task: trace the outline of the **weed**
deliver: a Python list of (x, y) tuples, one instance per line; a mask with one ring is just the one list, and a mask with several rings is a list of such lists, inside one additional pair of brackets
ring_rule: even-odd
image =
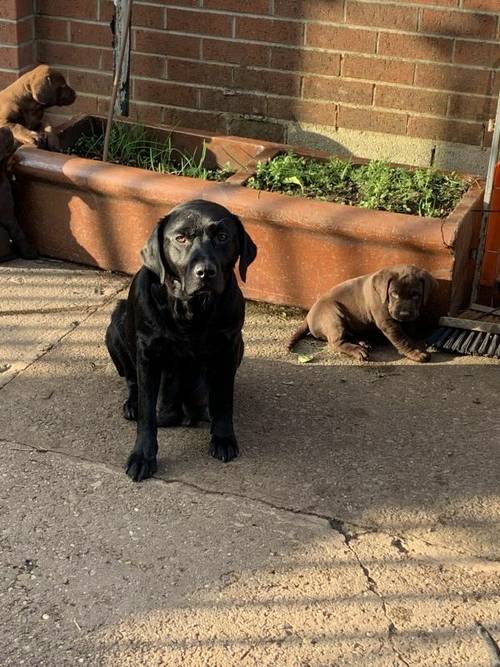
[[(108, 156), (108, 160), (114, 163), (141, 168), (161, 173), (167, 173), (186, 176), (208, 180), (225, 180), (232, 172), (228, 167), (213, 169), (207, 169), (204, 165), (208, 148), (204, 142), (201, 150), (191, 155), (186, 154), (173, 146), (170, 134), (164, 143), (152, 136), (144, 126), (121, 123), (115, 123), (111, 129)], [(67, 152), (83, 157), (93, 159), (102, 159), (104, 143), (104, 131), (96, 131), (91, 134), (81, 136)]]
[(289, 152), (278, 156), (265, 163), (258, 163), (255, 176), (251, 177), (246, 184), (250, 188), (279, 192), (293, 196), (302, 196), (369, 208), (432, 217), (446, 217), (453, 209), (469, 186), (469, 182), (453, 173), (443, 174), (432, 168), (418, 168), (414, 170), (392, 167), (385, 161), (375, 160), (363, 165), (358, 165), (333, 157), (326, 161), (311, 160)]

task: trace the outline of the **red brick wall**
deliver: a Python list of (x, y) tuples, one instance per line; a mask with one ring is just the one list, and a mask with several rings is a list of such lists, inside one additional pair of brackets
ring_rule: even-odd
[[(485, 122), (493, 113), (500, 80), (500, 0), (424, 0), (384, 2), (350, 0), (135, 0), (133, 13), (131, 114), (145, 121), (172, 123), (286, 140), (287, 123), (294, 121), (479, 145), (486, 143)], [(38, 61), (60, 66), (80, 94), (77, 110), (104, 113), (111, 83), (111, 35), (109, 27), (113, 6), (109, 0), (37, 0), (36, 32)], [(10, 36), (13, 29), (10, 23), (4, 33)]]
[(34, 24), (34, 17), (33, 0), (0, 0), (0, 89), (5, 87), (11, 83), (25, 70), (35, 63)]

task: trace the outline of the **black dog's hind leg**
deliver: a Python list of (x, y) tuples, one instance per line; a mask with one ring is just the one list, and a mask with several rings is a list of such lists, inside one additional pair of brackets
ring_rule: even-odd
[(157, 359), (148, 355), (146, 351), (138, 347), (137, 372), (138, 406), (136, 442), (127, 462), (126, 469), (127, 475), (137, 482), (141, 481), (153, 475), (157, 468), (157, 453), (158, 449), (157, 436), (157, 424), (156, 409), (161, 377), (161, 369)]
[(137, 420), (137, 406), (138, 396), (136, 370), (127, 344), (125, 338), (125, 329), (124, 324), (127, 306), (126, 301), (120, 299), (112, 314), (111, 321), (107, 329), (105, 339), (108, 351), (117, 371), (120, 376), (125, 378), (127, 383), (129, 395), (123, 404), (123, 414), (126, 419), (131, 420)]
[(184, 417), (182, 424), (185, 426), (195, 426), (201, 421), (209, 421), (208, 400), (208, 384), (205, 372), (198, 370), (191, 375), (188, 383), (184, 383), (182, 396)]
[(161, 375), (157, 409), (157, 425), (160, 427), (168, 427), (181, 425), (183, 419), (182, 404), (180, 393), (181, 389), (179, 379), (177, 375), (164, 369)]

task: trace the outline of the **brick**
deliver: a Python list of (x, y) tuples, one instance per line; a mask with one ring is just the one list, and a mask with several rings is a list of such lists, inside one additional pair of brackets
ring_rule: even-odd
[(265, 115), (266, 109), (266, 98), (261, 95), (242, 93), (232, 90), (226, 90), (224, 91), (212, 89), (205, 89), (201, 91), (201, 109), (244, 114), (261, 115)]
[(461, 0), (418, 0), (418, 5), (437, 5), (451, 7), (455, 8), (460, 6)]
[(313, 123), (330, 126), (335, 126), (336, 120), (337, 105), (331, 102), (307, 101), (283, 98), (276, 98), (270, 97), (268, 100), (267, 115), (272, 118), (302, 122)]
[(4, 22), (0, 21), (0, 44), (8, 44), (17, 45), (32, 40), (34, 35), (33, 24), (33, 18), (31, 17), (21, 21), (13, 22)]
[(475, 123), (468, 123), (452, 120), (410, 116), (408, 123), (407, 134), (411, 136), (436, 140), (452, 141), (456, 143), (462, 143), (476, 145), (480, 145), (483, 133), (483, 128), (481, 124)]
[(263, 92), (268, 92), (277, 95), (284, 95), (294, 97), (300, 96), (300, 77), (292, 73), (261, 70), (253, 70), (242, 68), (234, 71), (234, 87), (248, 91), (253, 90)]
[(384, 81), (398, 83), (409, 84), (413, 83), (414, 67), (413, 63), (401, 61), (378, 58), (372, 58), (348, 54), (344, 58), (342, 65), (342, 76), (352, 78), (360, 78), (375, 81)]
[(448, 100), (448, 94), (437, 91), (426, 91), (413, 88), (401, 88), (394, 86), (385, 86), (379, 83), (375, 88), (374, 106), (379, 107), (384, 107), (402, 110), (415, 111), (421, 113), (444, 116), (446, 115)]
[(109, 24), (113, 18), (115, 14), (115, 8), (114, 3), (110, 0), (99, 0), (99, 11), (98, 16), (99, 20), (105, 22)]
[(50, 63), (56, 65), (63, 66), (65, 65), (78, 67), (85, 63), (85, 67), (91, 69), (98, 69), (100, 61), (100, 56), (101, 50), (97, 48), (65, 44), (61, 44), (50, 42), (40, 41), (38, 44), (38, 58), (40, 62)]
[(454, 61), (457, 63), (472, 65), (483, 66), (494, 69), (498, 68), (500, 61), (500, 43), (476, 42), (457, 40), (455, 46)]
[(344, 13), (342, 0), (275, 0), (275, 15), (289, 18), (336, 22), (343, 22)]
[(69, 70), (67, 78), (70, 85), (80, 94), (109, 95), (111, 91), (112, 81), (112, 75), (103, 73), (90, 72), (79, 70)]
[(490, 39), (495, 37), (497, 24), (497, 17), (492, 15), (433, 9), (422, 9), (420, 28), (421, 32), (442, 34), (447, 36), (464, 37), (469, 36), (484, 39)]
[(19, 19), (23, 17), (33, 15), (33, 0), (2, 0), (0, 3), (0, 19), (8, 19), (12, 20)]
[(285, 138), (285, 129), (283, 125), (275, 122), (264, 121), (242, 118), (229, 119), (228, 126), (228, 133), (233, 135), (268, 140), (266, 141), (283, 142)]
[(17, 74), (13, 71), (10, 72), (6, 71), (0, 71), (0, 89), (3, 89), (2, 90), (7, 87), (12, 83), (18, 78)]
[(201, 12), (167, 8), (167, 29), (170, 31), (192, 34), (214, 35), (215, 36), (228, 37), (232, 35), (232, 29), (233, 17), (222, 14), (213, 14)]
[(373, 31), (331, 26), (320, 24), (308, 24), (306, 35), (306, 44), (309, 46), (339, 51), (356, 51), (364, 53), (375, 53), (377, 34)]
[(200, 46), (201, 42), (200, 38), (187, 36), (170, 34), (167, 32), (153, 32), (145, 30), (135, 30), (135, 50), (141, 52), (153, 54), (175, 56), (191, 58), (198, 58), (200, 53)]
[(371, 104), (373, 93), (373, 84), (365, 82), (348, 81), (340, 77), (331, 78), (309, 77), (304, 77), (303, 98), (322, 99), (326, 101), (351, 103), (352, 104)]
[(135, 121), (154, 124), (160, 124), (162, 120), (162, 115), (163, 107), (155, 105), (143, 104), (136, 102), (131, 102), (129, 108), (129, 119)]
[(132, 53), (131, 58), (131, 72), (133, 76), (148, 77), (162, 79), (166, 78), (166, 58), (161, 56)]
[(236, 37), (239, 39), (248, 39), (254, 41), (296, 45), (303, 45), (304, 24), (297, 22), (283, 21), (270, 19), (246, 17), (237, 17), (236, 22)]
[(402, 30), (417, 30), (418, 9), (415, 7), (402, 7), (395, 4), (364, 2), (359, 2), (347, 0), (346, 11), (346, 22), (350, 25), (364, 25), (374, 27), (383, 27)]
[(452, 58), (453, 46), (453, 40), (435, 36), (431, 37), (426, 37), (414, 35), (393, 33), (381, 32), (379, 36), (379, 41), (377, 53), (381, 55), (386, 55), (402, 57), (413, 60), (417, 59), (450, 62)]
[(213, 132), (220, 132), (226, 134), (226, 124), (222, 114), (182, 109), (178, 109), (167, 106), (163, 108), (163, 113), (162, 124), (176, 127), (180, 126), (194, 129), (209, 130)]
[(499, 4), (498, 0), (463, 0), (463, 5), (462, 5), (464, 9), (475, 9), (492, 12), (499, 12)]
[(300, 49), (294, 49), (283, 47), (274, 47), (271, 52), (271, 60), (270, 67), (274, 69), (308, 72), (333, 76), (338, 76), (340, 72), (340, 54), (318, 51)]
[(142, 5), (134, 4), (132, 10), (132, 17), (131, 21), (133, 26), (141, 26), (159, 29), (164, 28), (165, 22), (165, 8), (152, 5)]
[(98, 111), (98, 98), (95, 96), (89, 96), (80, 94), (82, 95), (78, 95), (75, 101), (71, 107), (68, 107), (68, 114), (70, 116), (82, 113), (87, 114), (96, 114)]
[(15, 69), (20, 70), (34, 63), (34, 45), (32, 41), (18, 46), (2, 46), (0, 49), (0, 68)]
[(175, 106), (184, 106), (189, 108), (196, 107), (197, 93), (194, 88), (170, 83), (150, 80), (135, 79), (134, 86), (134, 100), (150, 102), (164, 105), (175, 102)]
[(222, 10), (232, 12), (255, 14), (270, 14), (270, 4), (269, 0), (203, 0), (203, 7), (212, 10)]
[(106, 71), (112, 71), (114, 67), (113, 49), (107, 49), (101, 48), (100, 51), (99, 69)]
[(71, 3), (67, 0), (38, 0), (38, 14), (60, 17), (67, 17), (97, 20), (97, 0), (71, 0)]
[(361, 109), (340, 106), (339, 109), (337, 123), (339, 127), (403, 135), (406, 130), (406, 114), (398, 114), (374, 110), (369, 108)]
[(105, 24), (92, 24), (72, 21), (70, 24), (70, 36), (71, 42), (83, 45), (90, 45), (107, 47), (111, 48), (112, 46), (113, 36), (110, 27)]
[(68, 27), (69, 23), (66, 19), (59, 20), (52, 18), (37, 16), (35, 25), (36, 37), (38, 39), (44, 40), (69, 41), (69, 32)]
[(450, 95), (448, 115), (453, 118), (459, 118), (469, 120), (482, 121), (486, 121), (490, 118), (494, 118), (496, 111), (496, 104), (497, 100), (493, 97), (485, 97), (466, 95)]
[(203, 63), (183, 60), (169, 59), (167, 67), (167, 76), (168, 80), (193, 83), (208, 84), (215, 86), (226, 86), (231, 84), (232, 76), (232, 67), (228, 66)]
[(270, 57), (270, 47), (259, 44), (243, 44), (240, 42), (231, 42), (224, 40), (218, 40), (202, 39), (202, 48), (203, 60), (233, 63), (246, 66), (266, 67), (269, 63)]
[(421, 87), (434, 88), (466, 93), (484, 93), (487, 89), (489, 81), (489, 71), (473, 70), (461, 67), (441, 65), (435, 65), (416, 63), (415, 85)]

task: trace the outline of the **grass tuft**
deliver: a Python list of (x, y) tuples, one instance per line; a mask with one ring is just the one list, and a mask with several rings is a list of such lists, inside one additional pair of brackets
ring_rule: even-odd
[[(160, 173), (186, 176), (208, 180), (224, 180), (233, 173), (227, 167), (214, 169), (208, 169), (204, 166), (207, 150), (205, 142), (201, 150), (191, 155), (186, 154), (173, 146), (170, 135), (164, 143), (152, 136), (144, 126), (135, 124), (115, 123), (111, 129), (108, 156), (108, 161), (119, 164), (136, 167)], [(68, 151), (81, 157), (101, 160), (104, 146), (104, 131), (98, 131), (88, 135), (82, 135)]]
[(368, 208), (431, 217), (444, 218), (451, 212), (470, 185), (469, 181), (459, 177), (455, 173), (443, 174), (432, 168), (418, 168), (414, 170), (392, 167), (386, 161), (374, 160), (362, 166), (334, 157), (326, 161), (311, 160), (289, 152), (278, 156), (267, 162), (259, 162), (254, 176), (246, 182), (247, 187), (295, 196), (301, 196)]

